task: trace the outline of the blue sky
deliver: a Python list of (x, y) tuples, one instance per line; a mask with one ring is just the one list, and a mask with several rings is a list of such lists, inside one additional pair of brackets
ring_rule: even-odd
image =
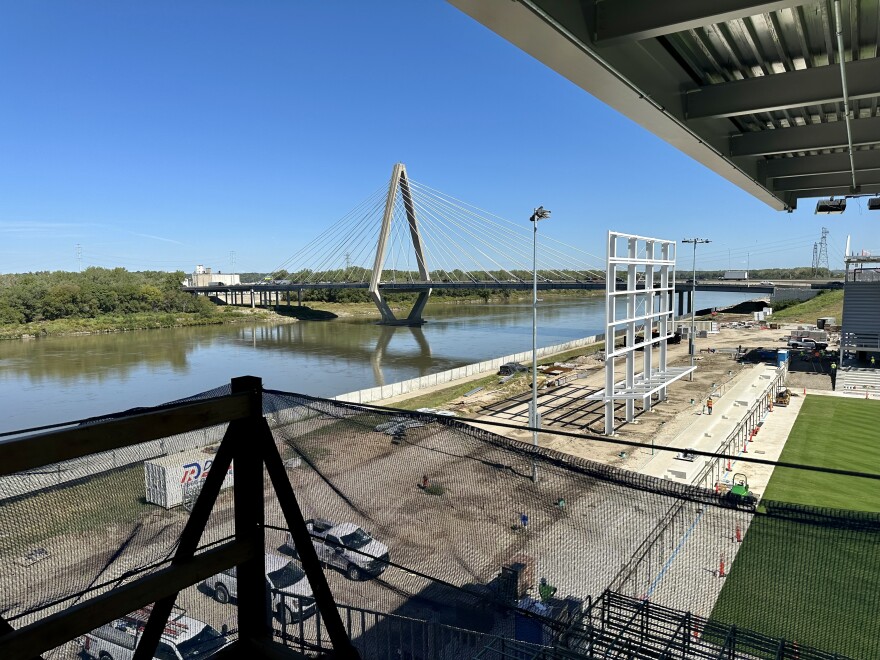
[(309, 2), (302, 0), (140, 0), (30, 0), (4, 4), (0, 14), (0, 56), (4, 100), (0, 107), (0, 272), (78, 269), (76, 246), (81, 245), (82, 265), (191, 271), (198, 262), (228, 272), (234, 250), (237, 271), (270, 271), (384, 184), (394, 163), (402, 160), (415, 180), (509, 219), (527, 219), (534, 205), (553, 209), (553, 219), (541, 231), (601, 255), (607, 228), (665, 238), (708, 237), (704, 267), (722, 268), (757, 267), (808, 265), (822, 226), (829, 227), (831, 264), (838, 267), (848, 232), (855, 248), (880, 249), (876, 228), (880, 214), (868, 214), (863, 201), (840, 216), (814, 216), (809, 201), (793, 214), (777, 213), (615, 112), (441, 0), (408, 0)]

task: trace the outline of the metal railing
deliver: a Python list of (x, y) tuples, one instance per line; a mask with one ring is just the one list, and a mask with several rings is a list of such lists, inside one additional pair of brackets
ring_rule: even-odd
[[(662, 553), (675, 547), (679, 536), (690, 526), (690, 520), (684, 519), (693, 513), (685, 499), (678, 499), (673, 503), (610, 583), (609, 588), (613, 592), (645, 594), (644, 584), (633, 584), (634, 579), (639, 573), (642, 564), (647, 561), (652, 553)], [(763, 419), (777, 393), (783, 386), (787, 373), (786, 366), (777, 369), (776, 374), (765, 390), (750, 407), (742, 419), (717, 449), (717, 454), (737, 454), (754, 436), (754, 431), (763, 423)], [(726, 468), (721, 458), (716, 457), (708, 460), (692, 481), (692, 485), (707, 487), (712, 487), (721, 477)]]

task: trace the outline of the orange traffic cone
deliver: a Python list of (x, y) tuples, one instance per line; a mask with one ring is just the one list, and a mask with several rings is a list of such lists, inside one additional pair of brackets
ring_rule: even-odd
[(722, 555), (720, 556), (719, 569), (718, 576), (721, 577), (726, 577), (725, 568), (724, 556)]

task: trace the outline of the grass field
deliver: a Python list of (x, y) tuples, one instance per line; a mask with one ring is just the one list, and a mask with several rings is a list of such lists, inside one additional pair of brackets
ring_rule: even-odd
[(116, 524), (132, 524), (156, 508), (144, 502), (144, 468), (140, 463), (132, 466), (116, 469), (74, 484), (44, 491), (2, 505), (0, 543), (0, 552), (14, 551), (29, 548), (57, 535), (72, 535)]
[(843, 290), (827, 290), (812, 299), (794, 304), (774, 311), (772, 319), (782, 321), (798, 321), (815, 323), (816, 319), (822, 317), (834, 317), (839, 324), (842, 318), (843, 302)]
[[(765, 493), (765, 501), (793, 503), (793, 515), (780, 515), (779, 509), (768, 504), (769, 514), (754, 516), (711, 617), (773, 636), (857, 658), (880, 658), (880, 605), (880, 514), (880, 485), (877, 481), (777, 468)], [(805, 401), (782, 454), (781, 461), (873, 472), (880, 471), (880, 402), (812, 396)], [(842, 510), (835, 513), (816, 508)]]

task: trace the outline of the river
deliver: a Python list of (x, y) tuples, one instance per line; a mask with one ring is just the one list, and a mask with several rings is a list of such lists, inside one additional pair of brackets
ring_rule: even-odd
[[(379, 326), (373, 321), (341, 319), (277, 325), (249, 324), (179, 328), (122, 333), (0, 342), (0, 432), (35, 427), (167, 402), (224, 385), (234, 376), (249, 375), (261, 376), (265, 387), (327, 397), (424, 375), (504, 355), (530, 350), (532, 314), (530, 301), (497, 304), (453, 304), (429, 305), (424, 312), (428, 322), (421, 328)], [(548, 346), (604, 332), (604, 297), (583, 299), (549, 298), (539, 306), (538, 346)], [(742, 294), (697, 292), (697, 308), (730, 305), (751, 297)]]

